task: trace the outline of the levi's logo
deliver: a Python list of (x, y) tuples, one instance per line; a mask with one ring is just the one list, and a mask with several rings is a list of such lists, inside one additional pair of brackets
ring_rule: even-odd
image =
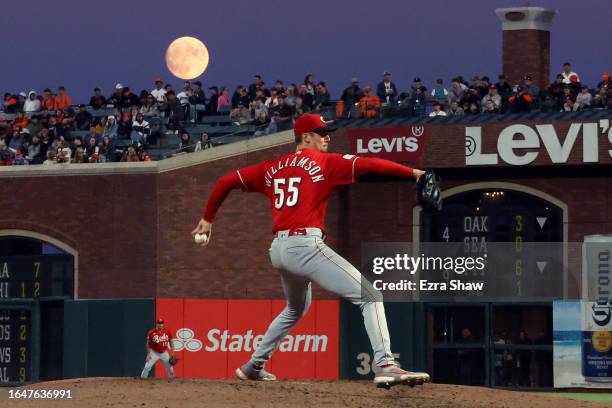
[(418, 150), (418, 141), (416, 137), (412, 136), (400, 136), (396, 137), (377, 137), (371, 138), (365, 143), (364, 139), (360, 138), (356, 140), (357, 144), (356, 149), (358, 154), (371, 153), (379, 153), (383, 152), (387, 153), (400, 152), (414, 152)]

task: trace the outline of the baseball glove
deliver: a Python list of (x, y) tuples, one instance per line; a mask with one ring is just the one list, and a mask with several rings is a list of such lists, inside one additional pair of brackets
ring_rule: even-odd
[(179, 359), (178, 357), (174, 356), (173, 356), (169, 358), (169, 364), (172, 366), (176, 365), (178, 363)]
[(425, 172), (419, 179), (417, 183), (417, 197), (418, 201), (424, 209), (435, 211), (440, 211), (442, 207), (442, 200), (440, 184), (440, 180), (433, 171), (430, 170)]

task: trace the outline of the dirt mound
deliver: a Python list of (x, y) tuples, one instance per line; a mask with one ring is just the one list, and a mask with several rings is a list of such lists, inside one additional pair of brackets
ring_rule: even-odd
[(370, 382), (354, 381), (320, 382), (310, 381), (244, 382), (229, 380), (178, 379), (170, 383), (164, 380), (144, 380), (125, 378), (88, 378), (39, 383), (17, 389), (70, 389), (73, 396), (72, 402), (62, 401), (51, 401), (21, 400), (7, 403), (7, 389), (1, 389), (1, 406), (6, 407), (92, 407), (114, 407), (137, 408), (142, 407), (171, 408), (212, 407), (216, 408), (233, 407), (271, 408), (336, 407), (366, 407), (471, 408), (477, 407), (488, 408), (547, 408), (603, 407), (608, 405), (573, 401), (560, 398), (548, 398), (529, 393), (507, 391), (478, 387), (432, 384), (411, 388), (407, 386), (396, 386), (390, 390), (378, 389)]

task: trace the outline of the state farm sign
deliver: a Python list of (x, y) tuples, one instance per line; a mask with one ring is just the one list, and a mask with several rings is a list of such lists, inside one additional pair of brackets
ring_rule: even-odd
[(426, 134), (424, 126), (414, 126), (412, 127), (395, 127), (373, 128), (347, 128), (347, 134), (351, 147), (351, 152), (356, 155), (377, 157), (402, 162), (408, 162), (412, 164), (420, 164), (424, 151), (426, 140)]
[(496, 149), (485, 151), (482, 131), (482, 127), (466, 127), (465, 134), (465, 165), (495, 165), (501, 162), (517, 166), (530, 164), (546, 153), (551, 164), (559, 164), (568, 163), (572, 153), (574, 158), (571, 163), (596, 163), (604, 161), (608, 162), (612, 156), (612, 149), (600, 149), (600, 137), (607, 141), (606, 146), (612, 145), (612, 132), (608, 118), (594, 123), (572, 123), (565, 134), (560, 134), (552, 124), (547, 124), (530, 126), (522, 124), (516, 124), (505, 127), (497, 136)]
[[(166, 327), (173, 333), (172, 346), (180, 360), (175, 369), (176, 377), (197, 378), (234, 378), (235, 369), (248, 361), (251, 355), (260, 345), (268, 325), (286, 306), (286, 300), (219, 300), (197, 299), (162, 299), (157, 299), (156, 312), (158, 318), (164, 318)], [(337, 379), (339, 375), (339, 308), (338, 301), (314, 300), (308, 312), (281, 342), (266, 367), (279, 378), (306, 379)], [(165, 370), (161, 367), (156, 367), (156, 376), (165, 377)]]

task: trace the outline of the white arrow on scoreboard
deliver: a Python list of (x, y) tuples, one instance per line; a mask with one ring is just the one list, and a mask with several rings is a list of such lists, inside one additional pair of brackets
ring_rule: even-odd
[(547, 220), (547, 217), (536, 217), (536, 219), (541, 229), (543, 229), (544, 226)]
[(537, 261), (536, 263), (538, 268), (541, 274), (543, 272), (547, 265), (547, 262), (545, 261)]

